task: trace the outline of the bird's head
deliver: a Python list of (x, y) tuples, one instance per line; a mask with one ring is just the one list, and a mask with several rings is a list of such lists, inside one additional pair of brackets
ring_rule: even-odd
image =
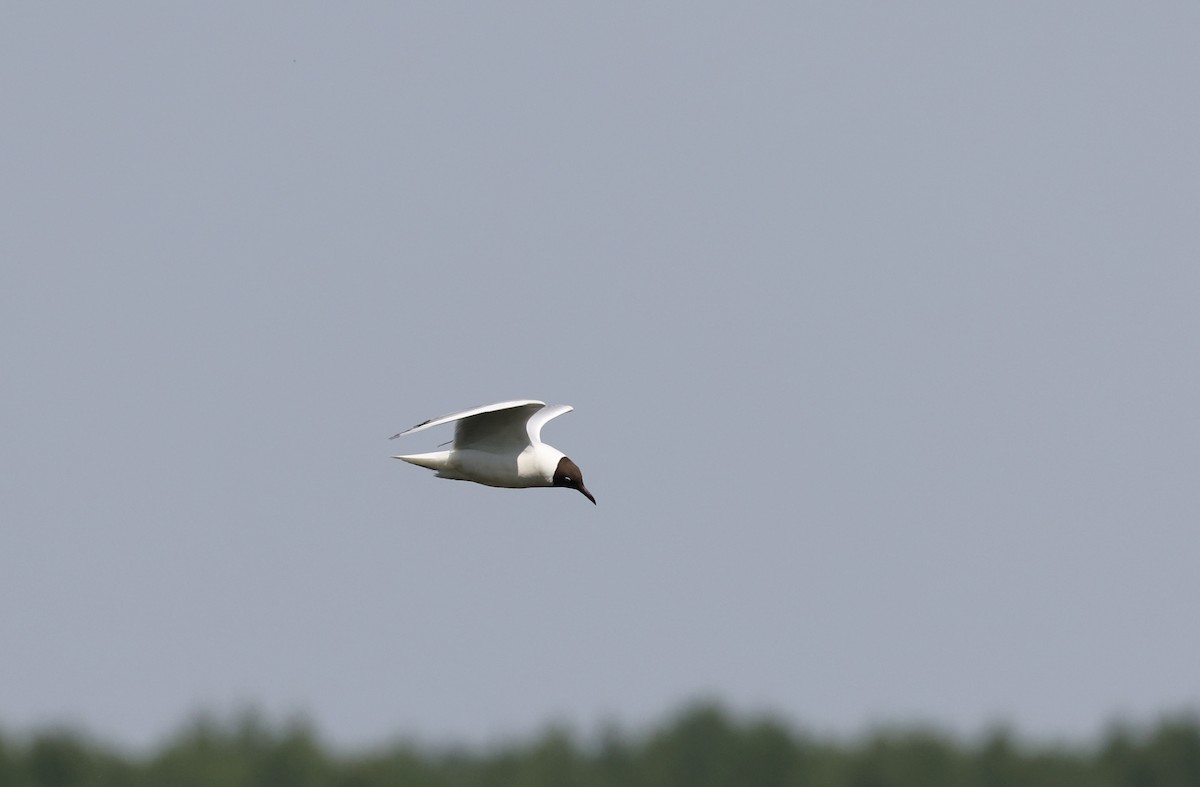
[(581, 470), (572, 460), (564, 456), (559, 461), (553, 476), (553, 485), (557, 487), (565, 487), (577, 490), (596, 505), (596, 499), (587, 489), (584, 483)]

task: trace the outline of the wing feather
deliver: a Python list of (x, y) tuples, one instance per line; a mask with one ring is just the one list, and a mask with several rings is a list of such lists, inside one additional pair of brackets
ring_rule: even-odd
[(545, 424), (552, 419), (569, 412), (575, 409), (570, 405), (556, 405), (543, 408), (539, 411), (531, 415), (527, 423), (527, 430), (530, 442), (535, 444), (540, 443), (540, 433)]
[(510, 447), (530, 444), (532, 430), (527, 428), (530, 417), (546, 406), (543, 402), (535, 400), (516, 400), (482, 406), (425, 421), (392, 436), (392, 439), (451, 422), (456, 422), (455, 449), (478, 447)]

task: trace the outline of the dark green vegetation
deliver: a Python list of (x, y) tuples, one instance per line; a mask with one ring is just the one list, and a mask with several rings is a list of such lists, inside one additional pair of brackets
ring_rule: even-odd
[(852, 742), (834, 742), (801, 735), (771, 719), (736, 719), (713, 705), (690, 708), (660, 728), (638, 737), (611, 732), (584, 743), (554, 729), (529, 742), (481, 750), (437, 749), (398, 744), (362, 754), (331, 753), (303, 724), (274, 727), (251, 715), (230, 724), (202, 721), (192, 724), (153, 755), (130, 757), (69, 732), (47, 732), (27, 738), (0, 737), (0, 787), (324, 787), (373, 787), (415, 785), (457, 787), (665, 787), (675, 785), (769, 787), (785, 785), (827, 787), (1200, 787), (1200, 719), (1191, 715), (1165, 720), (1147, 729), (1114, 728), (1091, 747), (1046, 747), (1019, 743), (1002, 730), (970, 743), (925, 730), (886, 730)]

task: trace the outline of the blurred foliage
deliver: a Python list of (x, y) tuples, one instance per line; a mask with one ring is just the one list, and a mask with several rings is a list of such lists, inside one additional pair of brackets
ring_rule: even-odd
[(0, 734), (0, 787), (408, 787), (903, 787), (1200, 787), (1200, 719), (1194, 716), (1170, 717), (1145, 730), (1114, 725), (1094, 747), (1040, 746), (1019, 742), (1007, 729), (994, 729), (976, 742), (964, 742), (929, 729), (885, 729), (854, 741), (816, 740), (769, 718), (741, 719), (710, 703), (690, 707), (658, 728), (636, 737), (608, 727), (592, 740), (582, 741), (563, 728), (551, 728), (533, 740), (485, 750), (435, 748), (399, 743), (368, 752), (338, 753), (323, 745), (310, 726), (300, 721), (272, 726), (253, 712), (225, 722), (203, 717), (192, 722), (150, 756), (134, 757), (69, 730), (48, 730), (26, 738)]

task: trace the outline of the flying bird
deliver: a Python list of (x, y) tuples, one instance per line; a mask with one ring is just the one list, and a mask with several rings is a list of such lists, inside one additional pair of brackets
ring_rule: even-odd
[(389, 438), (393, 439), (450, 422), (456, 422), (453, 444), (449, 450), (392, 457), (436, 471), (436, 477), (469, 481), (490, 486), (510, 488), (565, 487), (577, 490), (595, 504), (596, 500), (586, 487), (579, 467), (561, 451), (540, 441), (540, 432), (547, 422), (574, 409), (571, 405), (546, 406), (544, 402), (533, 400), (517, 400), (482, 406), (422, 422)]

